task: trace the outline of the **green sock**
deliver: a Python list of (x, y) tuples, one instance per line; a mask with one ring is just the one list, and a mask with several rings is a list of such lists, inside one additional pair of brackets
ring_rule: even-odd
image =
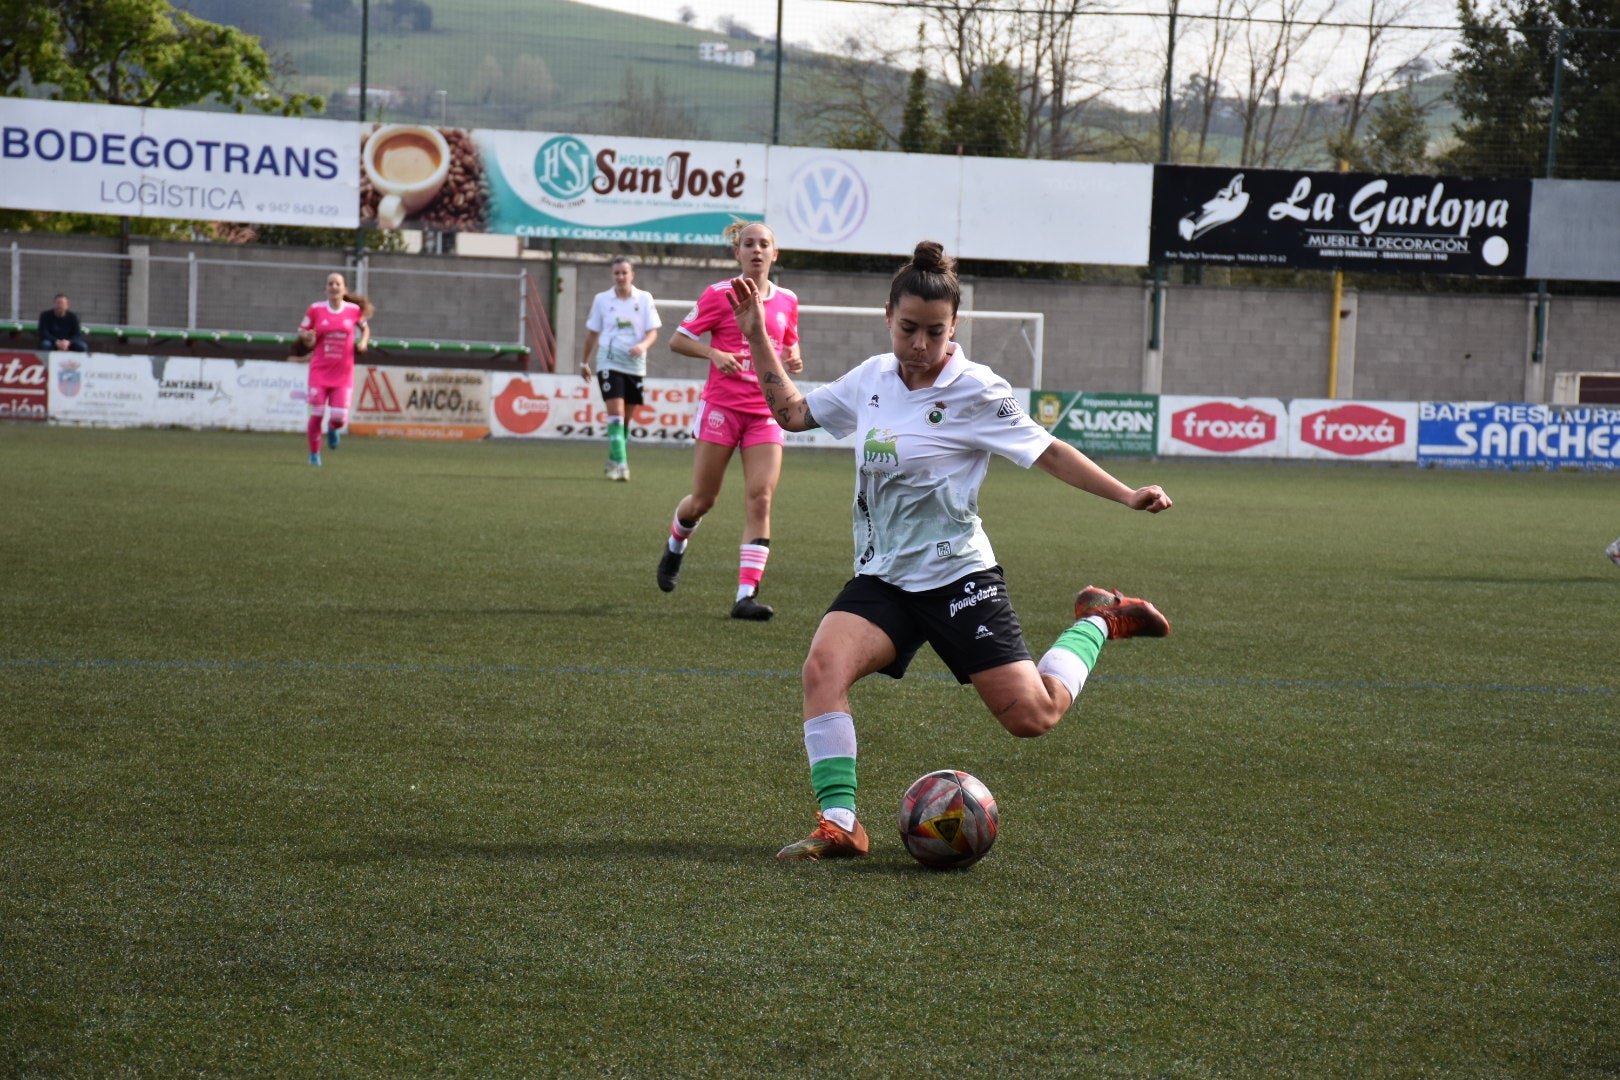
[(1052, 648), (1061, 648), (1078, 656), (1085, 664), (1088, 670), (1094, 668), (1106, 637), (1106, 633), (1092, 622), (1081, 620), (1062, 633), (1053, 644)]
[(609, 459), (615, 463), (622, 464), (627, 463), (625, 426), (621, 417), (611, 416), (608, 421)]
[(810, 770), (813, 789), (822, 811), (837, 807), (854, 810), (856, 789), (856, 759), (852, 757), (828, 757), (813, 763)]

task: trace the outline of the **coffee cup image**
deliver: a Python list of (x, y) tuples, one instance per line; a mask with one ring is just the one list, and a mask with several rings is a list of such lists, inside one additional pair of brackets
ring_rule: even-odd
[(371, 134), (362, 152), (362, 165), (367, 178), (379, 196), (377, 219), (381, 229), (398, 229), (406, 218), (429, 204), (443, 187), (451, 166), (451, 151), (443, 135), (434, 128), (417, 125), (384, 125)]

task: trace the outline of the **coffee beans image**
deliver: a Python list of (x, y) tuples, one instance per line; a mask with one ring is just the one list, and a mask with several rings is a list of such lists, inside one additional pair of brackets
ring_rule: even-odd
[[(445, 183), (433, 200), (406, 220), (405, 226), (451, 232), (478, 232), (486, 229), (489, 195), (484, 163), (470, 132), (460, 128), (438, 128), (450, 150), (450, 164)], [(360, 214), (363, 224), (375, 227), (379, 200), (378, 193), (362, 169), (360, 191), (361, 207)]]

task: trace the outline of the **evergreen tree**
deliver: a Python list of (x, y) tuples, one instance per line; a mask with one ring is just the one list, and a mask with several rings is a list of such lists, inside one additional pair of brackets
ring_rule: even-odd
[(1351, 171), (1399, 174), (1420, 174), (1433, 172), (1434, 164), (1428, 155), (1428, 129), (1425, 110), (1409, 86), (1375, 104), (1366, 124), (1366, 137), (1359, 140), (1350, 140), (1342, 133), (1328, 140), (1328, 150), (1335, 159), (1347, 162)]
[(911, 75), (903, 116), (898, 150), (911, 153), (937, 153), (941, 148), (941, 133), (931, 104), (927, 71), (919, 66)]
[(998, 62), (986, 70), (978, 88), (963, 84), (948, 107), (945, 114), (946, 142), (949, 149), (959, 147), (966, 155), (992, 157), (1023, 157), (1024, 116), (1013, 71), (1006, 62)]
[(1497, 10), (1483, 11), (1471, 0), (1461, 0), (1462, 43), (1454, 56), (1455, 76), (1451, 96), (1462, 116), (1457, 128), (1459, 144), (1442, 159), (1447, 170), (1504, 175), (1541, 176), (1546, 170), (1549, 126), (1553, 115), (1555, 71), (1563, 67), (1558, 89), (1557, 176), (1609, 180), (1620, 176), (1620, 0), (1507, 0)]

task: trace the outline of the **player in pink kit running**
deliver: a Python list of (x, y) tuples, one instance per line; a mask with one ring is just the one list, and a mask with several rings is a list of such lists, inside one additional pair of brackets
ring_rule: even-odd
[[(707, 288), (673, 335), (672, 349), (679, 354), (710, 361), (711, 366), (693, 426), (695, 445), (692, 489), (678, 504), (657, 570), (658, 587), (668, 593), (676, 587), (687, 542), (718, 497), (734, 449), (741, 449), (746, 489), (746, 522), (739, 558), (739, 582), (731, 618), (761, 621), (771, 619), (775, 610), (756, 599), (769, 554), (771, 501), (781, 472), (784, 434), (763, 401), (746, 337), (738, 330), (731, 309), (729, 280)], [(767, 333), (788, 371), (798, 373), (803, 367), (798, 345), (798, 300), (794, 293), (771, 282), (768, 275), (779, 254), (773, 231), (763, 222), (736, 222), (725, 231), (744, 276), (754, 281), (763, 300)], [(699, 340), (708, 333), (709, 345)]]
[(374, 310), (366, 298), (348, 293), (344, 276), (334, 271), (326, 279), (326, 300), (310, 306), (299, 326), (299, 345), (310, 352), (307, 397), (309, 412), (307, 431), (311, 465), (321, 466), (321, 439), (323, 418), (328, 420), (326, 440), (329, 448), (336, 449), (348, 417), (356, 353), (365, 353), (369, 342), (368, 319)]

